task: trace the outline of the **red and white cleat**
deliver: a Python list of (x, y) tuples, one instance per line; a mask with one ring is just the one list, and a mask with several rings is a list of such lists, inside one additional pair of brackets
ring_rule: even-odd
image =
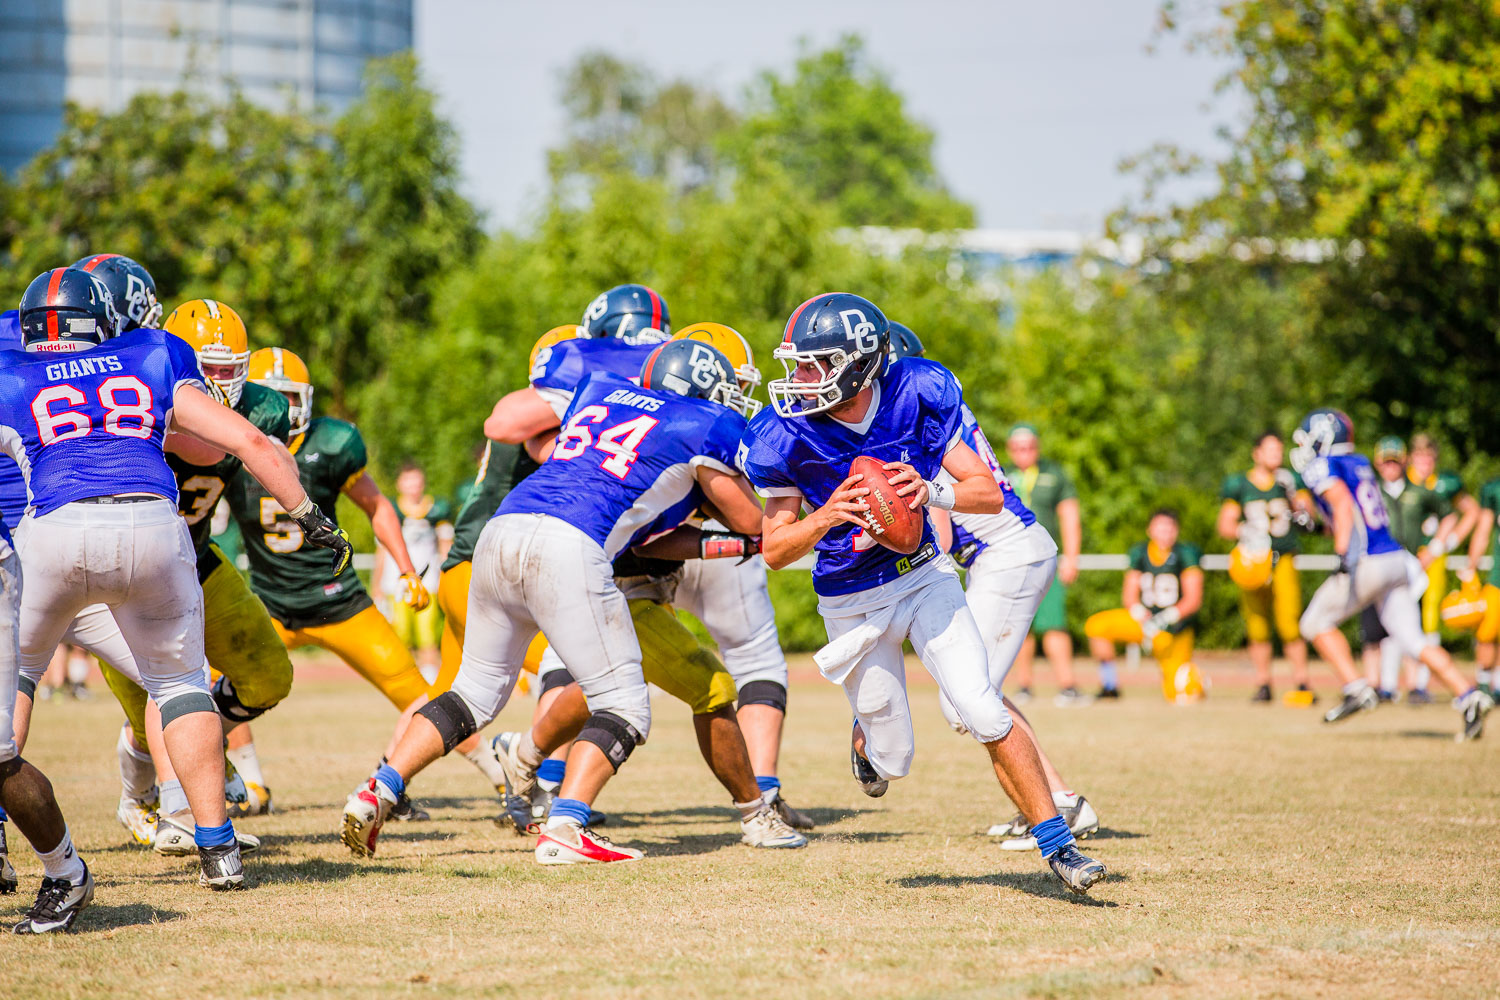
[(375, 854), (377, 840), (380, 830), (396, 805), (396, 799), (390, 790), (371, 777), (366, 786), (359, 789), (347, 800), (343, 815), (341, 839), (355, 856), (369, 857)]
[(633, 861), (643, 858), (643, 852), (629, 848), (617, 847), (605, 836), (587, 828), (565, 823), (545, 830), (540, 834), (535, 850), (535, 857), (538, 863), (545, 865), (560, 865)]

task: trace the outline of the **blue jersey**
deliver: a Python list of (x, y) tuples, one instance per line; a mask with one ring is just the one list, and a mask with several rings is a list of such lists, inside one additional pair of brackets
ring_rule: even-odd
[(530, 383), (553, 407), (560, 417), (566, 410), (577, 387), (589, 374), (599, 371), (611, 373), (638, 385), (645, 360), (661, 344), (657, 343), (632, 344), (616, 338), (592, 339), (579, 338), (560, 342), (540, 352), (530, 374)]
[[(847, 477), (852, 461), (863, 454), (885, 462), (909, 462), (924, 479), (935, 479), (947, 451), (962, 440), (963, 395), (957, 379), (946, 368), (930, 360), (908, 357), (894, 365), (874, 384), (872, 404), (862, 425), (849, 425), (823, 414), (802, 418), (783, 418), (770, 408), (761, 411), (749, 425), (739, 453), (743, 469), (760, 492), (767, 497), (801, 495), (811, 507), (821, 507)], [(862, 528), (840, 523), (817, 542), (813, 584), (818, 595), (831, 596), (855, 593), (885, 584), (937, 556), (933, 530), (924, 512), (923, 540), (916, 553), (906, 556), (879, 544)]]
[(1045, 545), (1027, 529), (1036, 523), (1036, 517), (1015, 492), (972, 411), (965, 403), (961, 408), (962, 418), (961, 438), (982, 460), (1002, 490), (1005, 508), (996, 514), (952, 513), (951, 518), (953, 539), (950, 551), (960, 565), (968, 567), (979, 554), (992, 546), (1005, 547), (1019, 565), (1055, 554), (1055, 544)]
[(13, 454), (18, 452), (36, 516), (43, 516), (68, 503), (90, 497), (131, 493), (152, 493), (177, 503), (177, 482), (163, 455), (163, 443), (177, 388), (185, 384), (203, 387), (204, 379), (193, 349), (184, 341), (159, 329), (136, 329), (84, 352), (63, 355), (9, 351), (0, 353), (0, 430)]
[(676, 509), (679, 523), (701, 502), (694, 473), (700, 464), (734, 474), (734, 455), (746, 423), (742, 415), (719, 404), (641, 388), (619, 375), (601, 371), (586, 378), (577, 388), (550, 457), (540, 468), (514, 487), (501, 504), (496, 514), (538, 513), (551, 515), (576, 526), (600, 544), (610, 559), (646, 534), (670, 529), (661, 516)]
[[(24, 476), (15, 461), (0, 451), (0, 523), (7, 532), (15, 530), (28, 504), (28, 496)], [(0, 351), (21, 350), (23, 343), (18, 310), (0, 311)]]
[(1390, 532), (1388, 515), (1375, 474), (1369, 462), (1364, 456), (1356, 454), (1339, 454), (1319, 457), (1310, 463), (1300, 474), (1323, 514), (1331, 521), (1331, 508), (1324, 495), (1334, 482), (1342, 482), (1351, 494), (1355, 511), (1354, 524), (1349, 543), (1349, 551), (1356, 557), (1366, 554), (1375, 555), (1403, 549)]

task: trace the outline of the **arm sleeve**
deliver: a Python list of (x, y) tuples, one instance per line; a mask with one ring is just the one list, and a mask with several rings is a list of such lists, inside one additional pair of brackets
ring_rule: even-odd
[(337, 450), (337, 456), (331, 467), (336, 477), (335, 488), (342, 489), (363, 472), (368, 464), (367, 448), (361, 434), (353, 424), (344, 424), (345, 436), (343, 443)]
[(1479, 500), (1482, 507), (1500, 515), (1500, 479), (1496, 479), (1485, 484), (1481, 491)]
[(183, 385), (192, 385), (207, 392), (206, 379), (203, 374), (195, 352), (189, 344), (172, 334), (165, 334), (164, 341), (168, 353), (171, 381), (171, 389), (173, 393)]
[(736, 474), (740, 472), (737, 453), (746, 428), (744, 418), (736, 412), (726, 409), (713, 422), (709, 428), (700, 452), (693, 464), (706, 465), (726, 473)]
[(961, 386), (957, 379), (951, 372), (939, 365), (933, 365), (934, 377), (930, 386), (923, 394), (928, 397), (931, 416), (928, 426), (923, 428), (922, 444), (924, 453), (941, 457), (963, 440), (964, 424), (963, 418), (964, 404)]
[(1219, 495), (1220, 501), (1232, 501), (1240, 504), (1241, 493), (1239, 488), (1240, 474), (1227, 476), (1222, 485)]
[(1332, 470), (1326, 457), (1319, 457), (1307, 465), (1303, 471), (1302, 475), (1307, 488), (1316, 494), (1325, 493), (1337, 479)]
[(796, 496), (805, 495), (787, 467), (781, 454), (758, 434), (756, 426), (752, 425), (746, 431), (740, 442), (737, 454), (737, 462), (761, 497)]
[(1202, 551), (1199, 547), (1190, 543), (1181, 543), (1178, 548), (1183, 570), (1199, 567), (1201, 563)]
[(278, 392), (270, 392), (256, 408), (252, 421), (263, 433), (284, 443), (290, 439), (291, 426), (289, 412), (289, 402)]
[(1065, 470), (1060, 466), (1056, 466), (1055, 471), (1058, 478), (1059, 486), (1057, 500), (1078, 499), (1078, 494), (1074, 482)]

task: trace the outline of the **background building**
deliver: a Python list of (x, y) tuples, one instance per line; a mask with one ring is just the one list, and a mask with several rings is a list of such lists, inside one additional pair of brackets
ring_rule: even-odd
[(250, 99), (270, 105), (325, 106), (337, 112), (360, 93), (364, 64), (369, 58), (411, 48), (413, 36), (412, 0), (2, 0), (0, 10), (0, 170), (12, 172), (49, 143), (61, 128), (65, 102), (118, 111), (135, 93), (183, 88), (220, 96), (236, 84)]

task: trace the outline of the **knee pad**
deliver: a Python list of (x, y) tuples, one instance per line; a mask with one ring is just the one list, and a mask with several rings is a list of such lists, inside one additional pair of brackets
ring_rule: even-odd
[(740, 708), (749, 705), (764, 705), (775, 708), (785, 714), (787, 707), (787, 691), (785, 686), (774, 681), (756, 680), (745, 684), (738, 690), (738, 701)]
[(276, 703), (262, 707), (247, 706), (242, 702), (229, 678), (221, 675), (211, 689), (213, 701), (221, 715), (232, 724), (248, 722), (262, 715)]
[(423, 716), (436, 728), (442, 740), (445, 755), (478, 730), (472, 712), (460, 696), (450, 691), (442, 694), (419, 709), (416, 714)]
[(24, 695), (34, 701), (37, 685), (37, 681), (24, 675), (18, 675), (17, 682), (17, 689), (18, 693)]
[(172, 722), (187, 715), (202, 712), (218, 715), (214, 699), (206, 692), (188, 692), (167, 699), (159, 705), (163, 730)]
[(619, 768), (644, 738), (635, 727), (620, 717), (610, 712), (594, 712), (578, 735), (577, 740), (591, 743), (600, 749), (617, 772)]
[(543, 694), (552, 689), (566, 686), (576, 681), (565, 667), (548, 671), (539, 678), (539, 694)]

